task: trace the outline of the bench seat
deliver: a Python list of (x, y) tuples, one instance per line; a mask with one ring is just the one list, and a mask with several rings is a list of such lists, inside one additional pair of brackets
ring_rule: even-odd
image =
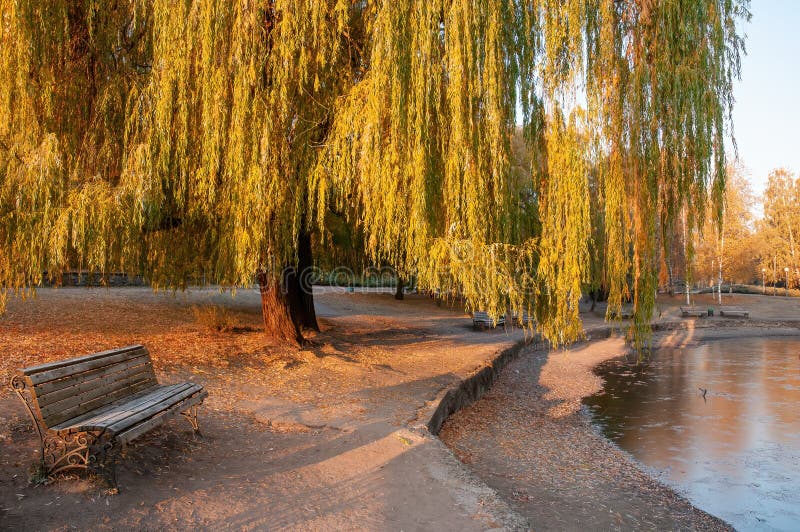
[(520, 324), (524, 326), (535, 323), (535, 321), (527, 312), (523, 312), (521, 319), (518, 314), (514, 313), (509, 315), (508, 318), (515, 325)]
[(147, 430), (141, 430), (153, 427), (196, 404), (200, 404), (207, 397), (207, 393), (199, 384), (185, 383), (153, 387), (49, 428), (60, 433), (69, 433), (101, 430), (110, 435), (114, 435), (120, 443), (127, 443)]
[(501, 326), (505, 325), (505, 317), (501, 316), (494, 322), (487, 312), (481, 311), (475, 311), (472, 316), (473, 324), (473, 328), (478, 329), (487, 328), (485, 327), (493, 328), (497, 326)]

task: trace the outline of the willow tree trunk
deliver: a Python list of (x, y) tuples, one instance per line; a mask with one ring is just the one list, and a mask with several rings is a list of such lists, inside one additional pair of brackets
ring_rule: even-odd
[(296, 345), (301, 345), (305, 342), (301, 329), (301, 325), (295, 312), (293, 312), (291, 301), (296, 295), (292, 294), (292, 283), (286, 283), (286, 277), (284, 273), (279, 280), (273, 278), (261, 271), (258, 276), (262, 308), (262, 315), (267, 336), (282, 341)]
[(674, 268), (673, 267), (673, 234), (671, 230), (669, 236), (665, 240), (664, 252), (665, 254), (665, 261), (668, 278), (668, 293), (670, 297), (674, 297), (675, 293)]
[(724, 236), (720, 236), (719, 245), (718, 270), (718, 304), (722, 305), (722, 299), (721, 294), (723, 278), (723, 264), (724, 242)]
[(684, 206), (683, 213), (683, 241), (684, 261), (685, 291), (686, 305), (691, 306), (690, 293), (690, 263), (688, 250), (687, 229), (687, 224), (686, 211)]
[(319, 327), (316, 317), (313, 295), (314, 267), (312, 251), (312, 241), (310, 232), (302, 231), (298, 237), (298, 265), (295, 273), (287, 275), (287, 284), (294, 284), (290, 291), (294, 296), (292, 303), (297, 319), (302, 327), (319, 331)]
[(300, 345), (304, 343), (303, 329), (319, 330), (314, 307), (313, 292), (314, 275), (311, 236), (309, 232), (303, 231), (298, 236), (298, 267), (287, 267), (283, 269), (278, 280), (274, 280), (264, 272), (257, 274), (261, 295), (262, 311), (266, 334), (276, 339)]
[(398, 275), (396, 282), (396, 289), (394, 297), (397, 300), (404, 300), (404, 282), (402, 278)]

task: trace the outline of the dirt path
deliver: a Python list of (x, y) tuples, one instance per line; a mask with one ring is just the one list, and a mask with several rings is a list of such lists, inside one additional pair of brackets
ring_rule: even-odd
[(566, 353), (528, 353), (508, 366), (490, 392), (480, 401), (454, 415), (446, 424), (440, 436), (447, 445), (484, 480), (508, 500), (516, 510), (527, 517), (535, 530), (687, 529), (726, 529), (724, 524), (697, 509), (646, 475), (625, 455), (593, 430), (579, 410), (581, 398), (600, 388), (599, 379), (591, 373), (592, 366), (625, 351), (624, 343), (617, 337), (574, 348)]
[[(315, 337), (316, 347), (302, 351), (262, 345), (256, 292), (240, 292), (234, 300), (209, 289), (175, 296), (134, 288), (106, 290), (75, 289), (43, 290), (33, 302), (13, 302), (0, 323), (1, 379), (6, 383), (13, 368), (140, 341), (149, 346), (162, 383), (191, 378), (211, 390), (201, 418), (203, 437), (194, 439), (179, 420), (130, 446), (117, 471), (121, 494), (106, 498), (99, 487), (85, 480), (63, 479), (48, 486), (28, 486), (28, 473), (38, 442), (19, 401), (4, 388), (0, 395), (0, 528), (35, 530), (80, 529), (400, 529), (404, 530), (522, 528), (525, 522), (459, 462), (438, 439), (410, 426), (441, 392), (523, 338), (521, 332), (474, 332), (462, 311), (439, 307), (421, 295), (397, 303), (390, 294), (327, 292), (316, 297), (323, 331)], [(212, 333), (195, 320), (191, 306), (223, 305), (233, 313), (238, 333)]]
[[(591, 371), (601, 362), (624, 354), (628, 349), (619, 337), (577, 345), (568, 350), (547, 353), (529, 351), (506, 367), (493, 387), (482, 399), (451, 417), (439, 435), (456, 455), (526, 518), (535, 530), (583, 530), (637, 529), (730, 530), (727, 524), (695, 508), (687, 501), (643, 472), (635, 462), (591, 427), (588, 416), (581, 412), (581, 399), (602, 388), (602, 380)], [(738, 300), (748, 305), (755, 316), (753, 320), (705, 319), (671, 323), (666, 315), (660, 321), (661, 332), (654, 337), (656, 345), (684, 346), (714, 339), (760, 335), (800, 337), (800, 300), (782, 300), (777, 310), (771, 298), (737, 296)], [(661, 302), (665, 313), (676, 313), (674, 302)]]
[[(4, 387), (0, 393), (0, 528), (35, 530), (69, 529), (323, 529), (482, 530), (496, 528), (520, 529), (528, 527), (513, 496), (514, 509), (454, 457), (441, 441), (419, 428), (442, 393), (524, 338), (520, 332), (472, 332), (469, 319), (458, 309), (440, 308), (423, 296), (411, 296), (399, 303), (386, 293), (348, 293), (326, 290), (317, 293), (317, 308), (322, 328), (312, 349), (300, 350), (263, 344), (257, 292), (240, 290), (235, 299), (213, 290), (196, 290), (183, 294), (154, 294), (147, 288), (42, 290), (32, 302), (12, 301), (0, 322), (0, 379), (6, 383), (14, 368), (141, 341), (150, 349), (162, 383), (191, 379), (204, 384), (211, 392), (202, 413), (203, 438), (193, 438), (179, 420), (145, 437), (129, 448), (117, 472), (122, 494), (107, 498), (99, 487), (84, 479), (63, 479), (46, 486), (28, 486), (28, 467), (34, 462), (37, 440), (21, 405)], [(233, 332), (215, 332), (194, 315), (193, 308), (215, 306), (225, 309), (234, 325)], [(599, 315), (585, 314), (587, 328), (605, 327)], [(662, 320), (668, 320), (680, 302), (662, 304)], [(528, 408), (522, 396), (516, 409)], [(563, 441), (573, 441), (573, 434), (566, 432)], [(537, 372), (535, 362), (526, 371)], [(547, 448), (558, 449), (554, 439)]]

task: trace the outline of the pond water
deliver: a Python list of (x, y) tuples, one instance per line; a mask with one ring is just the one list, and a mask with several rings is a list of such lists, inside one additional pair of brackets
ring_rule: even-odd
[(607, 381), (603, 390), (585, 400), (594, 422), (606, 436), (655, 472), (660, 479), (687, 497), (698, 507), (727, 521), (740, 530), (800, 530), (800, 337), (722, 340), (680, 349), (659, 349), (644, 363), (619, 359), (602, 364), (596, 372)]

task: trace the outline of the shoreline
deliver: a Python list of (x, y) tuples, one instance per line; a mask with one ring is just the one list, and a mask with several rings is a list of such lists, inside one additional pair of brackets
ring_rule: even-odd
[[(631, 351), (621, 336), (608, 335), (605, 330), (588, 331), (588, 340), (561, 351), (544, 351), (533, 346), (524, 348), (520, 354), (501, 369), (497, 379), (482, 398), (450, 416), (445, 422), (439, 436), (448, 448), (477, 476), (493, 489), (537, 529), (644, 527), (733, 530), (728, 523), (696, 507), (682, 495), (664, 483), (654, 471), (602, 435), (591, 423), (590, 417), (582, 406), (582, 399), (603, 388), (603, 380), (593, 372), (602, 362), (630, 355)], [(689, 346), (711, 341), (747, 337), (800, 337), (800, 321), (719, 321), (661, 322), (653, 333), (653, 348)]]
[[(587, 426), (567, 403), (577, 380), (565, 377), (533, 395), (519, 383), (526, 379), (539, 386), (543, 367), (553, 358), (544, 375), (557, 376), (556, 355), (569, 357), (564, 368), (577, 372), (575, 362), (589, 359), (588, 344), (597, 356), (601, 339), (610, 348), (622, 339), (608, 337), (625, 325), (604, 323), (602, 315), (583, 309), (584, 324), (593, 341), (551, 356), (537, 345), (520, 345), (525, 336), (518, 330), (473, 331), (469, 318), (459, 308), (441, 307), (420, 294), (396, 302), (390, 293), (324, 292), (316, 302), (322, 330), (314, 338), (317, 344), (301, 351), (263, 341), (258, 291), (240, 291), (235, 298), (211, 289), (175, 294), (154, 293), (150, 288), (43, 290), (31, 301), (12, 300), (0, 323), (0, 337), (7, 354), (0, 365), (0, 377), (22, 367), (145, 340), (162, 382), (196, 380), (210, 390), (202, 421), (203, 438), (193, 439), (182, 422), (151, 433), (129, 449), (117, 472), (122, 493), (104, 499), (90, 477), (59, 480), (46, 486), (29, 486), (26, 471), (36, 453), (37, 437), (20, 401), (7, 389), (0, 389), (0, 475), (9, 482), (0, 483), (0, 528), (56, 529), (65, 522), (82, 529), (103, 529), (111, 515), (119, 527), (157, 529), (264, 527), (397, 529), (528, 530), (532, 521), (539, 528), (634, 528), (676, 528), (675, 523), (701, 522), (687, 503), (680, 507), (690, 516), (676, 521), (670, 493), (635, 467), (620, 467), (625, 457), (604, 462), (602, 457), (620, 455), (604, 439), (587, 436)], [(516, 429), (502, 447), (493, 441), (487, 452), (498, 460), (494, 480), (477, 470), (482, 453), (458, 457), (429, 431), (429, 420), (451, 390), (455, 401), (465, 396), (459, 390), (475, 392), (473, 398), (495, 396), (508, 378), (517, 379), (517, 392), (477, 421), (486, 424), (511, 410), (512, 418), (491, 428), (492, 437)], [(711, 327), (735, 335), (743, 323), (728, 319), (678, 320), (678, 300), (666, 299), (654, 328), (684, 342), (698, 337)], [(800, 300), (733, 297), (730, 301), (746, 306), (773, 331), (788, 316), (800, 316)], [(241, 331), (216, 332), (194, 315), (194, 307), (224, 307)], [(536, 413), (540, 429), (536, 436), (525, 432), (531, 412)], [(549, 511), (549, 521), (525, 510), (525, 505)], [(643, 517), (640, 510), (661, 504), (670, 507)], [(520, 465), (551, 477), (530, 479)], [(581, 460), (568, 464), (556, 462), (568, 452)], [(513, 450), (536, 437), (534, 449)], [(648, 485), (663, 496), (642, 496)], [(550, 409), (564, 410), (560, 418), (550, 414)], [(800, 331), (800, 323), (782, 324)], [(42, 513), (50, 504), (58, 513)], [(454, 410), (467, 404), (453, 401)]]

